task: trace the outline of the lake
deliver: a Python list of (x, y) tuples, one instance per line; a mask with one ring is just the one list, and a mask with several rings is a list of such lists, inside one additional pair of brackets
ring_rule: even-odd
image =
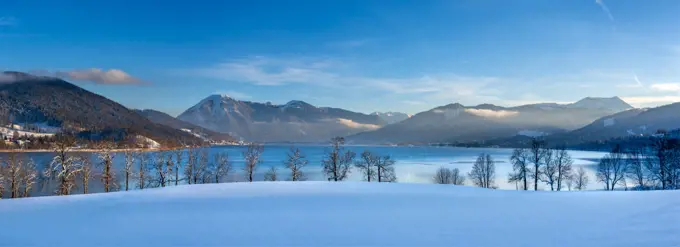
[[(365, 149), (380, 155), (390, 155), (396, 160), (395, 171), (399, 182), (412, 183), (431, 183), (433, 175), (439, 167), (458, 168), (467, 175), (470, 170), (479, 153), (488, 153), (496, 160), (496, 185), (501, 189), (515, 189), (515, 184), (507, 183), (507, 174), (512, 171), (512, 166), (508, 161), (513, 149), (485, 148), (437, 147), (429, 146), (346, 146), (346, 149), (356, 152), (357, 156)], [(283, 162), (290, 147), (286, 145), (264, 145), (263, 161), (257, 169), (255, 179), (262, 180), (265, 172), (272, 166), (279, 166), (279, 178), (287, 179), (288, 175)], [(304, 169), (308, 180), (316, 180), (325, 181), (326, 179), (322, 173), (322, 166), (321, 162), (325, 152), (331, 147), (315, 145), (296, 145), (306, 156), (310, 163)], [(213, 153), (226, 152), (229, 156), (229, 160), (233, 163), (234, 171), (227, 179), (231, 181), (244, 181), (242, 169), (244, 160), (242, 156), (245, 146), (214, 146), (209, 148), (211, 161)], [(590, 183), (588, 189), (601, 189), (601, 185), (595, 183), (595, 179), (593, 167), (595, 161), (602, 157), (605, 153), (585, 151), (570, 151), (575, 167), (585, 166), (589, 173)], [(52, 153), (27, 153), (40, 165), (48, 164), (53, 155)], [(354, 181), (361, 181), (362, 177), (360, 171), (353, 171), (348, 179)], [(115, 162), (118, 168), (123, 167), (124, 154), (116, 154)], [(549, 189), (545, 184), (541, 182), (540, 187)], [(97, 188), (91, 188), (91, 192), (100, 190)], [(92, 183), (91, 187), (98, 186)], [(186, 154), (183, 161), (186, 162)], [(96, 159), (92, 158), (94, 164)]]

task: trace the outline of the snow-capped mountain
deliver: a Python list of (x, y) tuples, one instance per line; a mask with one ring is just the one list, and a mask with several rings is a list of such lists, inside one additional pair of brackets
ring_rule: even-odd
[(239, 140), (237, 140), (229, 135), (230, 134), (221, 133), (206, 129), (184, 121), (180, 120), (165, 113), (158, 111), (150, 109), (144, 109), (142, 110), (134, 110), (139, 114), (145, 117), (151, 121), (155, 123), (171, 127), (191, 134), (206, 141), (213, 143), (235, 142)]
[(617, 97), (612, 98), (586, 98), (572, 104), (563, 104), (549, 103), (525, 105), (513, 107), (504, 107), (491, 104), (482, 104), (475, 106), (464, 106), (458, 103), (437, 107), (428, 111), (422, 112), (400, 122), (388, 125), (380, 129), (361, 133), (348, 137), (350, 141), (357, 143), (418, 143), (441, 142), (471, 142), (510, 137), (519, 135), (526, 136), (542, 136), (563, 132), (580, 128), (600, 118), (617, 112), (621, 109), (633, 108)]
[(409, 114), (398, 112), (374, 112), (370, 114), (378, 116), (386, 122), (386, 123), (391, 124), (395, 123), (400, 122), (412, 116)]
[(597, 97), (587, 97), (574, 103), (565, 105), (570, 108), (575, 108), (598, 109), (604, 109), (613, 111), (618, 112), (628, 110), (634, 108), (630, 105), (618, 97), (605, 98)]
[(327, 141), (330, 137), (351, 135), (363, 131), (376, 129), (386, 124), (380, 117), (353, 112), (337, 108), (323, 107), (317, 107), (302, 101), (294, 100), (282, 105), (237, 100), (225, 95), (211, 95), (179, 115), (178, 119), (212, 130), (225, 133), (232, 133), (247, 140), (272, 142), (283, 141), (297, 141), (314, 142)]
[(633, 109), (610, 115), (600, 118), (588, 125), (570, 132), (549, 137), (556, 141), (574, 144), (585, 142), (606, 140), (619, 137), (652, 135), (659, 130), (666, 130), (668, 131), (680, 128), (680, 103), (676, 103), (658, 107), (645, 109)]

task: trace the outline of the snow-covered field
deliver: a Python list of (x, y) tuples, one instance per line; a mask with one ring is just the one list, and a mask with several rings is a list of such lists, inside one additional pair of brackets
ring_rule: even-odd
[(680, 191), (608, 192), (601, 191), (573, 192), (500, 191), (448, 185), (365, 183), (357, 182), (258, 182), (196, 185), (103, 194), (32, 198), (0, 201), (0, 246), (491, 246), (656, 246), (680, 246)]

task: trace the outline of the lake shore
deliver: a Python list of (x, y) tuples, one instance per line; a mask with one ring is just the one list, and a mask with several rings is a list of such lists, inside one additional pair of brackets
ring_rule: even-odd
[[(54, 152), (54, 150), (50, 149), (1, 149), (0, 153), (45, 153)], [(135, 149), (113, 149), (110, 151), (115, 152), (127, 152), (125, 151), (143, 152), (164, 151), (177, 150), (175, 149), (147, 149), (137, 148)], [(101, 150), (88, 148), (86, 149), (73, 149), (68, 152), (74, 152), (91, 153), (98, 152)]]

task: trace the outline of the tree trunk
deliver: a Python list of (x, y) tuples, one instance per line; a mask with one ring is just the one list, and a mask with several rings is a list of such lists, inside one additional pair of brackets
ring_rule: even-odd
[(538, 189), (538, 182), (539, 176), (538, 178), (539, 172), (539, 166), (537, 165), (535, 165), (535, 173), (534, 190), (537, 191)]

